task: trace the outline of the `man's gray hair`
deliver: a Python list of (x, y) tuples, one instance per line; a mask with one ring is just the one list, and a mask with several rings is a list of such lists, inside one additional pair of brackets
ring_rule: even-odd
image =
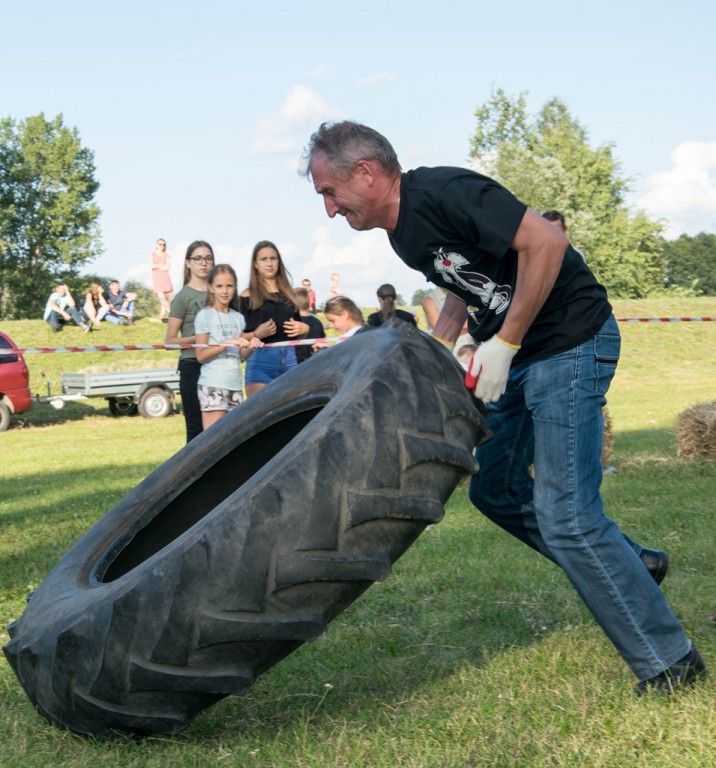
[(344, 121), (335, 123), (324, 122), (311, 137), (303, 157), (303, 165), (298, 173), (310, 179), (313, 159), (318, 155), (323, 156), (329, 174), (338, 178), (348, 178), (352, 173), (356, 163), (362, 160), (374, 160), (379, 162), (385, 172), (389, 174), (400, 174), (401, 168), (396, 153), (389, 141), (378, 132), (367, 126), (351, 121)]

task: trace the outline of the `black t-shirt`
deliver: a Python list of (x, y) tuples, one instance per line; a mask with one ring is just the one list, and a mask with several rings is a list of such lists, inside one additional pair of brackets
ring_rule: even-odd
[[(315, 315), (310, 314), (300, 317), (301, 321), (305, 323), (309, 326), (309, 332), (306, 339), (320, 339), (325, 337), (325, 331), (323, 325)], [(300, 345), (295, 347), (296, 356), (298, 362), (302, 362), (312, 356), (314, 353), (310, 345)]]
[[(528, 207), (497, 182), (467, 169), (437, 167), (416, 169), (402, 175), (399, 217), (395, 231), (388, 236), (393, 249), (408, 266), (423, 273), (429, 281), (448, 290), (466, 302), (469, 314), (468, 329), (477, 342), (487, 340), (501, 329), (515, 289), (517, 270), (517, 254), (510, 246)], [(524, 338), (514, 363), (533, 358), (543, 358), (577, 346), (595, 334), (612, 313), (605, 288), (599, 284), (581, 256), (570, 245), (566, 251), (555, 285)]]
[(249, 332), (253, 331), (260, 325), (269, 320), (274, 320), (276, 327), (276, 334), (262, 339), (263, 343), (269, 343), (292, 340), (285, 334), (283, 326), (286, 321), (292, 319), (303, 322), (299, 312), (293, 304), (282, 299), (277, 292), (274, 300), (269, 300), (256, 309), (250, 309), (250, 298), (246, 296), (240, 296), (240, 311), (246, 321), (245, 331)]
[[(411, 323), (417, 327), (417, 321), (414, 315), (409, 312), (399, 309), (395, 309), (395, 318)], [(367, 324), (373, 327), (380, 327), (384, 322), (383, 317), (380, 311), (370, 314), (367, 320)]]

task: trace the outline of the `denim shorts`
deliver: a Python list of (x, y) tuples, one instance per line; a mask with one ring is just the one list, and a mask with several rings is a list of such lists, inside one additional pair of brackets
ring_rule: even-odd
[(267, 384), (281, 375), (296, 367), (297, 361), (294, 347), (270, 347), (268, 348), (259, 348), (253, 351), (246, 364), (245, 379), (245, 384)]

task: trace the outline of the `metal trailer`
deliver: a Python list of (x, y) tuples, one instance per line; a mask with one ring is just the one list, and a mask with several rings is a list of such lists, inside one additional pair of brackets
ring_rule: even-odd
[(162, 369), (134, 370), (91, 373), (61, 373), (62, 395), (52, 395), (49, 391), (47, 396), (34, 398), (39, 402), (49, 402), (54, 408), (61, 409), (66, 401), (102, 397), (108, 401), (111, 413), (116, 416), (132, 415), (138, 412), (145, 418), (162, 418), (176, 411), (175, 395), (179, 390), (179, 374), (177, 369)]

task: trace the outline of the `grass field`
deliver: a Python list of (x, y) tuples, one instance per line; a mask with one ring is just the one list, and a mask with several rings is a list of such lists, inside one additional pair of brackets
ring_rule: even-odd
[[(713, 677), (694, 691), (668, 699), (632, 696), (633, 678), (557, 569), (491, 525), (471, 507), (461, 486), (451, 498), (444, 521), (426, 532), (396, 565), (390, 578), (372, 587), (315, 642), (305, 645), (259, 679), (243, 696), (228, 698), (201, 714), (182, 735), (131, 742), (104, 742), (76, 737), (49, 726), (36, 714), (4, 658), (0, 662), (0, 766), (91, 768), (102, 766), (165, 768), (232, 766), (303, 768), (358, 766), (429, 768), (560, 766), (659, 768), (716, 766), (716, 685)], [(626, 532), (648, 546), (668, 548), (673, 565), (662, 587), (716, 675), (716, 463), (676, 457), (676, 414), (696, 403), (716, 400), (716, 323), (648, 324), (621, 324), (624, 354), (608, 400), (614, 433), (614, 473), (604, 477), (606, 507)], [(9, 640), (4, 627), (22, 613), (27, 594), (38, 585), (64, 552), (125, 493), (184, 444), (182, 416), (150, 421), (137, 417), (112, 418), (104, 401), (87, 400), (57, 410), (39, 404), (0, 436), (0, 642)], [(133, 327), (105, 328), (88, 336), (71, 327), (56, 336), (40, 321), (16, 321), (1, 325), (21, 346), (103, 343), (161, 343), (164, 328), (144, 320)], [(175, 352), (121, 353), (28, 356), (33, 391), (43, 391), (42, 371), (56, 390), (62, 370), (174, 365)], [(715, 316), (716, 298), (687, 300), (615, 302), (617, 317)]]

